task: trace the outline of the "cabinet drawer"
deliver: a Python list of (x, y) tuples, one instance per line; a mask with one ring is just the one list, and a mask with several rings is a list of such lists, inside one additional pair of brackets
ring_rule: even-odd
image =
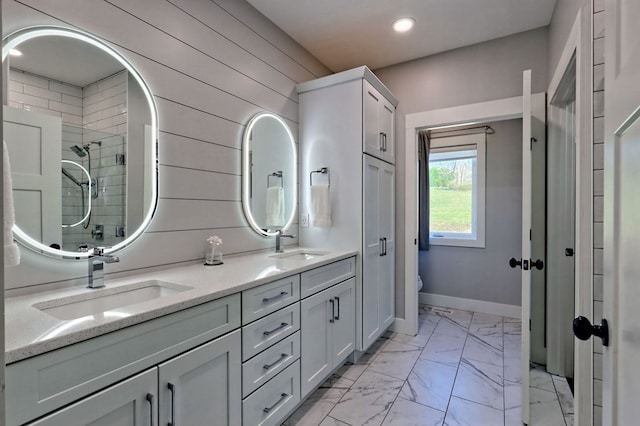
[(275, 312), (242, 328), (242, 341), (243, 361), (245, 361), (287, 336), (299, 330), (300, 318), (299, 302)]
[(70, 403), (215, 338), (240, 327), (240, 294), (235, 294), (94, 338), (9, 365), (6, 370), (7, 425), (22, 424)]
[(301, 274), (301, 298), (305, 298), (351, 277), (355, 276), (355, 257), (346, 259), (305, 272)]
[(243, 386), (242, 390), (243, 398), (247, 396), (298, 359), (300, 355), (300, 333), (299, 331), (277, 343), (243, 364), (242, 369), (242, 374)]
[(300, 275), (296, 275), (247, 290), (242, 292), (242, 323), (245, 325), (280, 309), (300, 299)]
[(290, 412), (300, 401), (300, 368), (299, 361), (296, 361), (267, 383), (247, 398), (243, 400), (243, 424), (255, 426), (269, 426), (280, 425), (285, 418)]

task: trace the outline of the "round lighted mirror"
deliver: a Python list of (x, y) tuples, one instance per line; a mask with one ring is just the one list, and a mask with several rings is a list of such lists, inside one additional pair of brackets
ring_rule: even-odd
[(268, 113), (260, 113), (251, 119), (244, 132), (242, 154), (243, 158), (242, 181), (242, 204), (245, 215), (251, 227), (259, 234), (265, 236), (275, 235), (279, 230), (285, 231), (294, 220), (297, 200), (297, 158), (296, 145), (291, 131), (285, 122), (276, 115)]
[(16, 224), (13, 229), (17, 240), (34, 251), (59, 258), (85, 258), (87, 249), (94, 247), (108, 247), (107, 252), (114, 252), (128, 245), (143, 233), (149, 224), (157, 205), (157, 110), (152, 94), (142, 77), (126, 59), (100, 39), (90, 34), (62, 27), (40, 26), (22, 29), (7, 36), (3, 41), (2, 61), (9, 71), (7, 104), (4, 108), (4, 137), (10, 156)]

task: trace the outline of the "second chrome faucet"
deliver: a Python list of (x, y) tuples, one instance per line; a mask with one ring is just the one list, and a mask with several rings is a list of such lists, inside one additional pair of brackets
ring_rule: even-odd
[(281, 238), (295, 238), (296, 236), (297, 235), (289, 234), (283, 234), (282, 230), (278, 230), (275, 237), (276, 237), (275, 253), (283, 253), (283, 251), (281, 248)]

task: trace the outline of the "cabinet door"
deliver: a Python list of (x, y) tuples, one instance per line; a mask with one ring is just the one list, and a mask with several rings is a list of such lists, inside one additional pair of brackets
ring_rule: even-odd
[(363, 263), (362, 290), (362, 330), (363, 348), (367, 347), (374, 342), (380, 333), (380, 326), (381, 322), (379, 308), (380, 285), (379, 266), (382, 253), (382, 244), (380, 234), (381, 203), (380, 194), (380, 177), (385, 163), (365, 154), (363, 158), (364, 165), (363, 170)]
[(382, 140), (380, 135), (379, 114), (379, 105), (383, 98), (373, 86), (365, 80), (363, 80), (363, 134), (364, 138), (363, 143), (363, 150), (364, 152), (379, 158), (382, 156)]
[(240, 329), (194, 349), (159, 366), (160, 412), (160, 425), (173, 424), (183, 426), (198, 426), (211, 424), (228, 425), (241, 425), (241, 348)]
[(333, 287), (333, 299), (335, 302), (334, 322), (332, 325), (332, 363), (333, 368), (345, 361), (348, 355), (352, 353), (355, 347), (355, 278), (350, 279)]
[(383, 254), (380, 258), (379, 270), (380, 284), (379, 288), (380, 312), (381, 328), (386, 329), (395, 319), (395, 232), (395, 167), (384, 163), (380, 176), (380, 204), (379, 208), (380, 214), (380, 235), (383, 240), (383, 245), (382, 250)]
[(322, 382), (332, 369), (331, 336), (331, 327), (333, 319), (330, 301), (333, 289), (328, 289), (301, 301), (301, 394), (302, 398)]
[(395, 164), (395, 148), (394, 125), (395, 107), (389, 102), (385, 98), (381, 98), (378, 111), (379, 117), (379, 132), (383, 135), (383, 154), (382, 159), (392, 164)]
[(29, 424), (31, 426), (59, 426), (80, 425), (103, 426), (157, 426), (157, 369), (153, 368), (110, 387), (41, 419)]

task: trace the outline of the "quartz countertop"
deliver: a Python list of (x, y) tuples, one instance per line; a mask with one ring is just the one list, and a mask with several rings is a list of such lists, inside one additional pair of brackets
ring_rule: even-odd
[[(212, 266), (194, 265), (180, 267), (157, 272), (133, 275), (123, 278), (105, 281), (105, 287), (97, 290), (76, 287), (9, 298), (5, 299), (5, 343), (6, 347), (5, 362), (9, 364), (126, 327), (166, 315), (254, 287), (356, 255), (357, 251), (334, 251), (307, 260), (300, 257), (278, 258), (267, 252), (225, 257), (223, 265)], [(169, 285), (188, 286), (188, 290), (103, 312), (67, 320), (57, 318), (35, 307), (43, 308), (56, 303), (51, 300), (69, 297), (80, 300), (90, 298), (100, 292), (117, 292), (119, 287), (137, 285), (141, 287), (151, 280), (163, 281)], [(305, 250), (302, 248), (294, 248), (290, 251)]]

